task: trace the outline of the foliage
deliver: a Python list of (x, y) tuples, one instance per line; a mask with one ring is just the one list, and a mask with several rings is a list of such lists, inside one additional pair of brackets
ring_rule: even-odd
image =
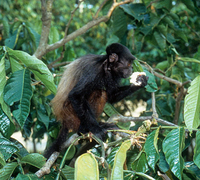
[[(74, 141), (68, 148), (64, 156), (60, 156), (56, 162), (56, 166), (51, 168), (51, 172), (42, 178), (47, 179), (124, 179), (189, 179), (200, 179), (200, 136), (199, 132), (200, 112), (200, 48), (199, 43), (200, 15), (199, 2), (191, 0), (159, 0), (153, 1), (147, 0), (141, 1), (136, 0), (130, 3), (123, 2), (120, 6), (113, 6), (113, 1), (94, 1), (86, 0), (80, 4), (76, 2), (58, 0), (53, 2), (51, 13), (49, 34), (43, 25), (45, 19), (40, 9), (47, 7), (51, 0), (32, 1), (22, 0), (14, 1), (8, 0), (0, 4), (0, 115), (0, 179), (39, 179), (34, 173), (45, 164), (45, 158), (39, 153), (30, 153), (16, 140), (11, 137), (15, 131), (21, 131), (25, 140), (31, 138), (40, 141), (46, 132), (49, 136), (49, 143), (56, 138), (59, 131), (59, 123), (55, 120), (50, 106), (50, 102), (56, 92), (56, 88), (63, 70), (61, 66), (68, 64), (76, 58), (88, 53), (103, 54), (108, 43), (119, 42), (127, 46), (138, 59), (133, 63), (134, 71), (145, 71), (149, 77), (148, 86), (143, 90), (128, 98), (133, 104), (141, 99), (147, 102), (147, 110), (137, 120), (145, 122), (136, 122), (133, 117), (124, 117), (125, 113), (131, 111), (126, 100), (112, 106), (107, 103), (104, 110), (105, 114), (104, 119), (120, 120), (113, 116), (117, 114), (123, 121), (117, 123), (123, 132), (116, 135), (109, 131), (107, 140), (104, 144), (99, 140), (97, 140), (98, 145), (78, 157), (73, 168), (73, 157), (81, 148), (81, 141), (78, 146)], [(97, 26), (92, 26), (81, 33), (77, 32), (90, 22)], [(86, 142), (88, 136), (78, 138)], [(108, 17), (108, 11), (113, 8), (112, 14)], [(130, 121), (134, 121), (136, 126), (131, 126)], [(45, 6), (41, 7), (42, 2), (48, 2)], [(68, 42), (64, 40), (74, 35)], [(96, 22), (102, 18), (101, 24)], [(121, 82), (126, 84), (128, 79)], [(117, 140), (118, 135), (123, 137)], [(58, 43), (64, 41), (63, 45)]]

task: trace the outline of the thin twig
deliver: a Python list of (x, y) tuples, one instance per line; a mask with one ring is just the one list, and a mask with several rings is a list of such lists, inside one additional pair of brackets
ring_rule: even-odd
[(152, 67), (147, 63), (143, 61), (140, 60), (138, 61), (144, 64), (145, 64), (146, 68), (147, 67), (150, 72), (152, 72), (155, 76), (165, 80), (176, 85), (178, 86), (176, 87), (181, 87), (183, 85), (182, 82), (176, 80), (168, 77), (164, 75), (158, 73), (154, 71)]
[(67, 61), (65, 62), (63, 62), (58, 64), (54, 64), (52, 67), (52, 68), (56, 68), (60, 66), (64, 66), (70, 64), (72, 62)]
[(149, 5), (148, 4), (147, 9), (154, 3), (161, 1), (159, 0), (153, 0), (155, 1), (151, 1)]
[(79, 0), (77, 7), (71, 12), (71, 15), (69, 20), (66, 26), (64, 39), (67, 35), (70, 24), (73, 19), (74, 13), (75, 13), (77, 9), (79, 9), (80, 4), (85, 0)]
[(104, 0), (104, 1), (99, 7), (99, 8), (96, 13), (94, 17), (95, 20), (97, 18), (99, 13), (103, 7), (109, 0)]
[(180, 113), (180, 109), (181, 101), (184, 95), (184, 86), (182, 86), (181, 88), (180, 86), (180, 91), (177, 98), (176, 99), (175, 114), (174, 119), (174, 123), (177, 124), (178, 124), (179, 115)]

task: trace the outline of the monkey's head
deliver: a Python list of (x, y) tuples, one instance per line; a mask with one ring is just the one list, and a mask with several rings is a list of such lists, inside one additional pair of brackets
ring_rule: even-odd
[(110, 45), (106, 48), (107, 56), (107, 70), (110, 71), (111, 71), (111, 73), (115, 75), (115, 77), (123, 78), (127, 78), (133, 73), (132, 69), (134, 68), (132, 66), (133, 60), (137, 59), (131, 54), (131, 53), (128, 48), (118, 43), (114, 43)]

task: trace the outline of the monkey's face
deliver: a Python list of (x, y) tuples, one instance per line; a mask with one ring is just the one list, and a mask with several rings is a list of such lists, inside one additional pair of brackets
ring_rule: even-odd
[(118, 62), (116, 62), (114, 70), (116, 74), (117, 73), (120, 78), (127, 78), (133, 73), (132, 60), (130, 61), (128, 61), (124, 59), (122, 61)]

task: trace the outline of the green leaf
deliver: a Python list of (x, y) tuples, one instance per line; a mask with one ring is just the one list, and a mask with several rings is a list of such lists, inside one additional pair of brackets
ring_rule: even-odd
[(10, 48), (14, 48), (16, 40), (17, 35), (17, 31), (15, 31), (12, 36), (9, 36), (5, 41), (5, 46), (9, 47)]
[(3, 155), (6, 161), (13, 155), (11, 154), (13, 154), (18, 151), (18, 150), (17, 146), (13, 143), (11, 142), (7, 139), (3, 137), (0, 137), (0, 151)]
[(156, 67), (158, 69), (162, 70), (163, 71), (169, 67), (169, 64), (167, 60), (165, 61), (163, 61), (157, 64)]
[(49, 116), (47, 116), (44, 112), (39, 109), (37, 111), (37, 116), (38, 120), (44, 124), (46, 128), (47, 129), (48, 129), (50, 118), (49, 120)]
[(75, 180), (99, 180), (99, 173), (98, 164), (96, 160), (93, 155), (89, 153), (82, 154), (84, 155), (79, 156), (75, 163)]
[(12, 72), (12, 73), (16, 71), (22, 70), (23, 68), (21, 64), (17, 61), (11, 57), (10, 58), (10, 64)]
[(175, 20), (177, 22), (181, 21), (180, 20), (179, 16), (175, 13), (170, 12), (168, 15), (170, 15), (174, 21)]
[(148, 162), (149, 166), (155, 171), (155, 166), (159, 159), (159, 154), (157, 145), (158, 137), (159, 130), (161, 128), (157, 128), (159, 129), (153, 131), (154, 132), (151, 132), (147, 138), (144, 146), (146, 155)]
[(195, 9), (194, 4), (192, 0), (181, 0), (183, 4), (184, 3), (187, 7), (187, 8), (191, 10), (193, 12), (195, 12)]
[(19, 62), (23, 62), (26, 66), (29, 69), (38, 77), (51, 92), (55, 94), (56, 92), (56, 87), (54, 83), (54, 79), (52, 74), (49, 70), (47, 66), (40, 60), (35, 57), (30, 55), (25, 52), (16, 50), (13, 50), (9, 48), (7, 48), (9, 55), (10, 56), (19, 61)]
[(195, 146), (193, 159), (195, 164), (199, 167), (197, 168), (200, 168), (200, 131), (197, 131), (196, 136), (196, 141)]
[(30, 71), (26, 69), (25, 69), (18, 71), (14, 72), (7, 82), (7, 85), (5, 86), (4, 93), (4, 99), (7, 104), (11, 106), (12, 105), (16, 102), (20, 101), (18, 109), (13, 111), (13, 114), (16, 119), (22, 128), (23, 128), (25, 122), (27, 117), (28, 117), (30, 109), (30, 102), (32, 95), (32, 91), (30, 75)]
[(61, 170), (64, 175), (65, 176), (67, 180), (74, 180), (74, 168), (71, 167), (66, 165), (62, 170)]
[(6, 17), (7, 16), (4, 16), (2, 21), (3, 23), (4, 34), (4, 38), (7, 38), (9, 36), (10, 28), (8, 20)]
[(148, 84), (145, 86), (146, 90), (146, 91), (151, 92), (156, 92), (158, 88), (156, 83), (155, 76), (147, 70), (145, 68), (144, 71), (146, 73), (146, 77), (147, 75), (149, 79), (148, 80)]
[(200, 60), (194, 58), (184, 57), (180, 57), (177, 59), (185, 62), (189, 62), (196, 63), (200, 64)]
[(108, 154), (107, 161), (110, 166), (113, 167), (116, 153), (117, 153), (120, 147), (118, 146), (113, 148), (112, 148), (111, 152)]
[(155, 31), (154, 34), (153, 34), (158, 46), (163, 50), (165, 49), (166, 45), (166, 41), (164, 36), (162, 35), (157, 31)]
[[(24, 175), (22, 174), (18, 174), (15, 180), (38, 180), (39, 178), (34, 174), (28, 174)], [(43, 179), (47, 179), (49, 180), (51, 179), (45, 178)], [(53, 179), (53, 178), (52, 177), (52, 179)]]
[(34, 31), (34, 30), (27, 26), (26, 27), (26, 28), (30, 36), (30, 38), (32, 41), (34, 49), (36, 49), (36, 48), (39, 44), (39, 40), (38, 42), (39, 38), (37, 38), (41, 36)]
[(200, 169), (193, 163), (195, 162), (186, 162), (185, 165), (185, 167), (191, 171), (196, 175), (198, 180), (200, 179)]
[(58, 41), (59, 41), (59, 33), (56, 27), (52, 26), (50, 31), (49, 38), (49, 44), (52, 44)]
[(159, 151), (159, 157), (160, 155), (159, 164), (158, 165), (160, 170), (165, 173), (167, 173), (169, 170), (169, 166), (167, 162), (166, 161), (164, 153), (161, 151), (163, 150)]
[(139, 26), (139, 30), (145, 35), (147, 35), (151, 33), (153, 28), (153, 26), (149, 25), (150, 26), (140, 27)]
[(110, 117), (114, 115), (119, 114), (119, 113), (110, 103), (106, 103), (104, 107), (104, 111), (106, 114), (107, 115)]
[(123, 142), (120, 147), (115, 156), (114, 164), (113, 167), (111, 175), (111, 180), (122, 180), (123, 178), (123, 166), (126, 158), (126, 154), (127, 150), (131, 147), (131, 142), (132, 141), (128, 140), (124, 142)]
[(6, 77), (5, 62), (5, 54), (0, 61), (0, 101), (1, 107), (6, 114), (9, 118), (10, 120), (11, 118), (11, 112), (9, 106), (5, 103), (3, 98), (4, 90), (6, 83)]
[(126, 32), (127, 30), (127, 23), (126, 16), (123, 10), (118, 8), (118, 9), (115, 10), (112, 15), (112, 21), (113, 19), (112, 28), (112, 33), (119, 37), (120, 38), (122, 38)]
[(185, 123), (188, 129), (197, 128), (200, 124), (200, 90), (200, 75), (199, 75), (192, 81), (191, 85), (188, 89), (188, 93), (185, 98), (184, 105), (184, 117)]
[(140, 20), (144, 19), (144, 13), (146, 13), (146, 6), (144, 4), (140, 3), (137, 3), (133, 4), (125, 4), (120, 6), (126, 13), (138, 20)]
[(0, 176), (2, 180), (9, 180), (15, 169), (17, 168), (18, 164), (17, 162), (11, 162), (13, 163), (8, 163), (1, 169), (0, 170)]
[(165, 25), (161, 24), (162, 25), (158, 25), (157, 27), (160, 33), (166, 37), (167, 35), (167, 27)]
[(168, 23), (168, 25), (171, 29), (176, 30), (172, 19), (170, 18), (172, 17), (164, 17), (163, 20), (166, 26)]
[(25, 147), (17, 140), (13, 138), (10, 138), (10, 141), (15, 144), (15, 145), (18, 149), (19, 151), (15, 153), (19, 159), (20, 159), (25, 156), (29, 154)]
[(0, 167), (3, 166), (7, 165), (6, 164), (6, 162), (2, 153), (0, 151), (0, 164), (1, 166)]
[(188, 41), (186, 34), (182, 31), (184, 30), (177, 30), (176, 29), (175, 34), (182, 39), (187, 43)]
[(172, 0), (162, 0), (162, 1), (157, 3), (156, 8), (159, 8), (157, 9), (162, 8), (167, 8), (169, 11), (172, 7)]
[(139, 60), (134, 60), (133, 63), (133, 71), (136, 72), (143, 72), (143, 68), (142, 67), (138, 61)]
[(38, 153), (32, 153), (30, 154), (29, 154), (25, 156), (21, 159), (21, 163), (26, 163), (38, 168), (40, 168), (45, 164), (46, 160), (46, 158), (40, 154)]
[(0, 131), (3, 136), (7, 138), (11, 138), (9, 137), (14, 133), (15, 127), (13, 123), (3, 111), (0, 105)]
[(11, 106), (16, 102), (20, 101), (22, 98), (23, 94), (25, 90), (24, 88), (29, 88), (26, 90), (30, 91), (31, 89), (31, 93), (27, 93), (32, 95), (32, 89), (30, 84), (31, 82), (30, 77), (30, 73), (27, 69), (23, 69), (15, 72), (14, 72), (8, 80), (4, 90), (4, 99), (6, 103), (10, 106)]
[(163, 146), (162, 144), (164, 155), (165, 153), (166, 160), (168, 163), (171, 169), (171, 170), (174, 174), (174, 175), (180, 179), (182, 179), (181, 173), (182, 175), (184, 165), (184, 161), (181, 154), (182, 154), (182, 151), (185, 145), (184, 143), (185, 139), (185, 132), (184, 128), (177, 128), (168, 133), (163, 142)]
[(132, 169), (137, 172), (142, 172), (144, 173), (148, 171), (149, 169), (146, 157), (146, 155), (142, 150), (138, 155), (138, 156), (132, 164)]

